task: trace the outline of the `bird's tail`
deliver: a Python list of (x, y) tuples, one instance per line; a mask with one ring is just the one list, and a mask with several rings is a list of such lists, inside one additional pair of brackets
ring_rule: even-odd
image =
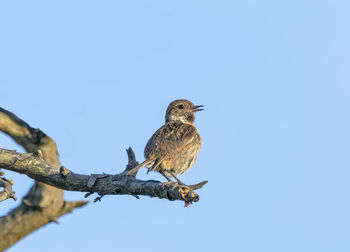
[(128, 170), (127, 175), (132, 175), (136, 173), (139, 169), (151, 162), (153, 161), (151, 159), (147, 159), (141, 163), (129, 171)]

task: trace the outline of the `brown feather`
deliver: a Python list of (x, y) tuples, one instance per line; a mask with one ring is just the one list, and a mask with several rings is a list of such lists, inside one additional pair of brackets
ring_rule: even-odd
[(151, 159), (147, 159), (141, 163), (129, 171), (128, 170), (127, 175), (131, 175), (135, 174), (138, 170), (147, 164), (153, 161)]

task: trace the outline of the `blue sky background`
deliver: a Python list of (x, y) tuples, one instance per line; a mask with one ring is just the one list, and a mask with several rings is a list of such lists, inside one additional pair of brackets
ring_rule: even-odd
[[(202, 200), (186, 210), (183, 203), (143, 197), (139, 200), (126, 196), (105, 196), (101, 203), (92, 204), (60, 219), (60, 225), (50, 224), (16, 244), (8, 251), (115, 251), (238, 251), (243, 252), (350, 251), (350, 147), (349, 120), (350, 97), (350, 21), (348, 1), (271, 1), (84, 1), (0, 1), (0, 82), (1, 106), (15, 113), (34, 127), (39, 127), (58, 143), (61, 163), (78, 173), (117, 173), (123, 170), (127, 161), (125, 149), (131, 145), (140, 161), (143, 157), (143, 149), (148, 139), (162, 124), (166, 107), (173, 99), (184, 98), (206, 106), (206, 111), (198, 113), (196, 124), (203, 139), (203, 148), (194, 167), (180, 178), (189, 184), (209, 180), (208, 184), (199, 191)], [(17, 196), (25, 194), (32, 183), (26, 176), (6, 172), (6, 177), (14, 179)], [(0, 134), (0, 147), (22, 150), (4, 135)], [(0, 204), (0, 215), (4, 214), (19, 203), (9, 200)], [(138, 176), (145, 179), (165, 180), (156, 173), (146, 174), (144, 168)], [(83, 199), (83, 193), (67, 192), (64, 197), (69, 200)]]

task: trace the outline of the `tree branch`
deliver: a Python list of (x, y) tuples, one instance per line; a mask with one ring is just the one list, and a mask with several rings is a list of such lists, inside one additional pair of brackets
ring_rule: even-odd
[[(87, 203), (86, 201), (69, 202), (65, 202), (63, 198), (63, 191), (49, 185), (38, 182), (35, 182), (23, 199), (20, 205), (11, 211), (5, 216), (0, 217), (0, 237), (5, 238), (0, 240), (0, 251), (4, 250), (34, 231), (43, 226), (57, 219), (59, 217), (70, 212), (75, 208), (81, 207)], [(12, 138), (28, 152), (38, 154), (50, 164), (55, 166), (59, 166), (58, 153), (56, 143), (41, 130), (32, 128), (25, 122), (12, 113), (0, 107), (0, 130)]]
[(12, 180), (8, 180), (0, 177), (0, 187), (4, 188), (4, 190), (0, 192), (0, 202), (5, 200), (11, 198), (16, 201), (17, 199), (16, 195), (15, 197), (15, 192), (13, 191), (12, 190), (13, 181)]
[[(101, 196), (106, 195), (132, 195), (136, 196), (141, 195), (162, 198), (170, 200), (180, 200), (185, 201), (187, 207), (193, 202), (197, 202), (199, 197), (190, 186), (186, 186), (175, 183), (162, 183), (158, 181), (150, 180), (145, 181), (137, 179), (133, 176), (126, 175), (127, 171), (131, 169), (137, 165), (133, 151), (129, 148), (128, 150), (129, 162), (124, 172), (116, 175), (102, 174), (83, 175), (74, 173), (66, 168), (59, 168), (49, 164), (39, 156), (35, 155), (29, 153), (25, 154), (3, 149), (0, 149), (0, 167), (5, 169), (24, 174), (36, 180), (56, 187), (62, 189), (70, 191), (77, 191), (93, 193), (97, 193)], [(203, 182), (193, 187), (197, 190), (207, 182)]]

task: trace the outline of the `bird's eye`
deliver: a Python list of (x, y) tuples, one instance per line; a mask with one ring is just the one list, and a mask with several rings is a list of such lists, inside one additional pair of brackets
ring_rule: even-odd
[(177, 106), (179, 107), (177, 108), (184, 109), (184, 105), (182, 104), (181, 104)]

